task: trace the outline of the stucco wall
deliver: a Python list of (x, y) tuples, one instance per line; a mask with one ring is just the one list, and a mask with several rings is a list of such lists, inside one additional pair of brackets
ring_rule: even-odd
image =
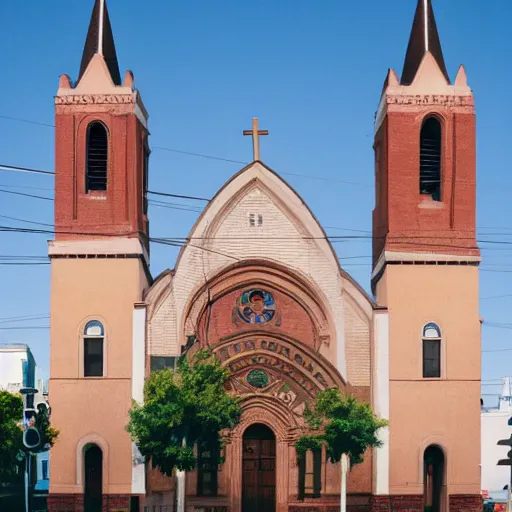
[[(478, 308), (478, 268), (468, 266), (403, 265), (388, 265), (377, 289), (378, 300), (389, 307), (390, 380), (390, 493), (422, 494), (423, 490), (422, 458), (424, 449), (430, 444), (438, 444), (446, 451), (448, 494), (478, 494), (480, 490), (480, 327)], [(429, 321), (437, 323), (442, 330), (441, 379), (422, 379), (422, 327)]]
[[(83, 483), (80, 479), (81, 461), (77, 459), (77, 444), (97, 441), (104, 453), (104, 493), (130, 493), (132, 480), (131, 445), (129, 434), (123, 429), (128, 421), (128, 411), (131, 406), (132, 338), (132, 320), (134, 303), (142, 299), (142, 287), (146, 285), (141, 260), (134, 259), (52, 259), (51, 325), (51, 368), (50, 391), (52, 407), (52, 422), (61, 432), (57, 443), (52, 452), (52, 470), (51, 493), (68, 493), (83, 492)], [(92, 319), (100, 320), (105, 328), (104, 358), (104, 378), (83, 378), (83, 361), (82, 334), (85, 323)], [(107, 460), (116, 462), (109, 466)], [(82, 452), (78, 449), (79, 458)]]

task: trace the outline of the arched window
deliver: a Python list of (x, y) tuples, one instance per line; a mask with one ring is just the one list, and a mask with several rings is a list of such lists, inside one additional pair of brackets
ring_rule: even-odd
[(93, 122), (88, 126), (87, 133), (87, 151), (86, 192), (93, 191), (107, 191), (108, 152), (108, 135), (106, 127), (100, 122)]
[(214, 443), (203, 443), (198, 445), (198, 469), (197, 492), (198, 496), (217, 496), (218, 488), (219, 454), (219, 447)]
[(441, 378), (441, 329), (434, 323), (427, 323), (423, 329), (423, 378)]
[(442, 134), (441, 123), (436, 117), (428, 117), (422, 126), (420, 138), (420, 194), (430, 195), (436, 201), (441, 201), (441, 176)]
[(98, 321), (94, 320), (87, 323), (84, 330), (84, 377), (102, 377), (104, 370), (104, 329), (102, 324)]
[(102, 498), (103, 480), (102, 476), (103, 464), (103, 454), (101, 448), (94, 444), (90, 444), (85, 447), (84, 452), (84, 508), (85, 512), (102, 512)]
[(425, 509), (429, 508), (432, 512), (441, 512), (442, 506), (444, 499), (444, 483), (445, 461), (444, 453), (440, 447), (435, 445), (431, 445), (424, 451), (424, 503)]
[(298, 459), (299, 480), (299, 500), (303, 500), (307, 497), (312, 498), (321, 498), (321, 481), (322, 459), (322, 450), (317, 450), (315, 451), (309, 451)]

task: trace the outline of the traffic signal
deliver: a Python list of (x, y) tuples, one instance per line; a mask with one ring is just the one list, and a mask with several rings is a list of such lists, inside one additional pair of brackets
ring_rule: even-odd
[(40, 447), (42, 439), (41, 440), (41, 435), (38, 429), (34, 427), (29, 427), (24, 431), (23, 438), (23, 443), (26, 448), (30, 450), (36, 450)]
[[(502, 459), (498, 461), (497, 465), (504, 466), (511, 466), (512, 468), (512, 450), (510, 450), (507, 454), (508, 459)], [(512, 434), (509, 439), (499, 440), (496, 445), (504, 446), (508, 446), (512, 448)]]

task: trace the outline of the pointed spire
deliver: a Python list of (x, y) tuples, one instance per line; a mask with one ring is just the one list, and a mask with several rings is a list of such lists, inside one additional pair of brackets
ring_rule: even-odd
[(112, 79), (115, 85), (121, 85), (121, 79), (114, 41), (111, 25), (106, 4), (106, 0), (95, 0), (95, 4), (93, 10), (88, 32), (83, 53), (78, 81), (81, 79), (91, 60), (96, 53), (102, 55), (109, 70)]
[(413, 81), (423, 58), (426, 53), (430, 52), (433, 56), (446, 79), (450, 82), (443, 55), (439, 36), (432, 6), (431, 0), (418, 0), (418, 3), (413, 24), (404, 64), (401, 80), (401, 85), (410, 85)]

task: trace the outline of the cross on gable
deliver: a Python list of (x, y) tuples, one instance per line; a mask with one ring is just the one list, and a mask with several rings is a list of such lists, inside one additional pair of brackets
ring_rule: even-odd
[(259, 130), (258, 123), (258, 118), (254, 117), (252, 123), (252, 130), (243, 130), (243, 136), (252, 136), (253, 140), (253, 160), (255, 161), (260, 160), (260, 155), (259, 136), (265, 136), (269, 135), (269, 130)]

